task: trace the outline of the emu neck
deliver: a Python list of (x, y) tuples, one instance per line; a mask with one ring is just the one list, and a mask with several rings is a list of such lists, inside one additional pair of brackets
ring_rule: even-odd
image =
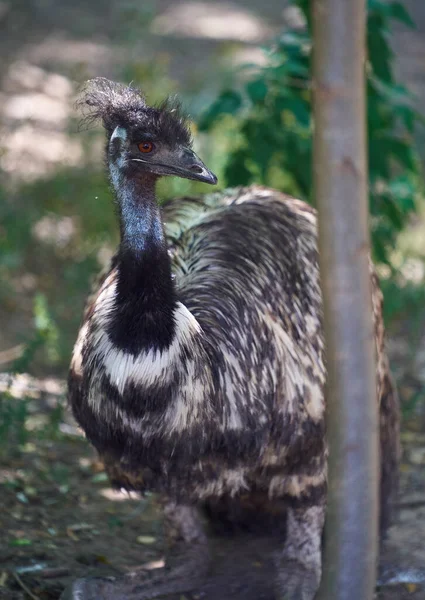
[(170, 345), (174, 331), (173, 313), (175, 306), (175, 298), (171, 272), (171, 267), (159, 208), (156, 201), (155, 192), (156, 177), (147, 175), (142, 178), (120, 178), (119, 183), (113, 181), (118, 201), (121, 237), (118, 256), (118, 276), (114, 309), (110, 325), (109, 334), (114, 344), (122, 349), (135, 354), (144, 349), (151, 348), (162, 350)]
[(164, 234), (159, 209), (156, 202), (155, 183), (154, 177), (147, 176), (142, 179), (128, 179), (122, 178), (117, 194), (120, 218), (120, 231), (121, 235), (120, 246), (120, 254), (124, 269), (138, 270), (145, 265), (147, 257), (154, 255), (160, 259), (166, 249)]

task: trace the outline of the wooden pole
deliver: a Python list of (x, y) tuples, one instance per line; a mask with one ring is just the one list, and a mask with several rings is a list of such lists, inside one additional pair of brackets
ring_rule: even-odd
[(372, 600), (375, 583), (377, 554), (378, 510), (378, 429), (370, 284), (368, 264), (369, 246), (367, 188), (365, 102), (365, 0), (313, 0), (314, 107), (315, 123), (314, 164), (314, 184), (319, 213), (319, 241), (328, 367), (328, 436), (330, 449), (328, 511), (325, 532), (324, 569), (321, 590), (322, 600)]

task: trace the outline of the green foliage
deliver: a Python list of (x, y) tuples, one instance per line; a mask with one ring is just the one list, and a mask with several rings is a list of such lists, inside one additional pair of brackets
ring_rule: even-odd
[(28, 415), (28, 404), (26, 400), (16, 399), (8, 392), (2, 392), (0, 396), (0, 455), (2, 451), (7, 451), (9, 447), (24, 445), (28, 440), (28, 432), (25, 425)]
[[(39, 293), (35, 295), (34, 306), (34, 330), (31, 337), (24, 346), (23, 352), (14, 362), (10, 370), (10, 376), (9, 390), (14, 374), (27, 372), (38, 351), (43, 349), (46, 353), (48, 362), (53, 365), (58, 359), (57, 343), (58, 339), (58, 331), (50, 315), (45, 296)], [(29, 432), (28, 423), (31, 419), (31, 412), (29, 408), (31, 401), (26, 398), (16, 398), (7, 390), (0, 394), (0, 454), (15, 452), (29, 441)], [(59, 430), (59, 424), (62, 418), (63, 407), (59, 403), (49, 414), (47, 419), (43, 421), (41, 428), (43, 434), (51, 440)]]
[[(8, 370), (12, 368), (15, 372), (50, 373), (65, 374), (69, 365), (70, 354), (81, 318), (84, 301), (90, 287), (90, 279), (100, 268), (97, 256), (99, 249), (115, 243), (116, 227), (113, 205), (108, 188), (107, 179), (102, 170), (87, 161), (84, 168), (63, 168), (47, 176), (12, 189), (0, 201), (0, 220), (4, 227), (0, 229), (0, 275), (2, 282), (0, 289), (0, 300), (3, 306), (3, 320), (12, 323), (11, 331), (15, 334), (7, 343), (6, 348), (22, 342), (25, 347), (24, 354), (13, 364), (5, 365)], [(33, 286), (22, 293), (21, 284), (29, 276)], [(68, 234), (61, 235), (64, 223), (68, 225)]]
[(22, 373), (27, 372), (31, 363), (34, 358), (37, 351), (42, 347), (47, 354), (49, 362), (53, 364), (58, 361), (58, 351), (57, 347), (58, 339), (58, 330), (49, 313), (46, 299), (43, 294), (38, 293), (35, 297), (34, 306), (34, 331), (31, 338), (26, 344), (23, 352), (20, 357), (15, 360), (11, 370), (14, 373)]
[(30, 442), (36, 440), (53, 440), (60, 437), (60, 424), (63, 420), (64, 405), (59, 401), (52, 409), (41, 411), (36, 399), (25, 397), (21, 398), (14, 395), (9, 391), (2, 391), (0, 395), (0, 457), (5, 456), (19, 455), (20, 451)]
[[(293, 0), (306, 18), (306, 30), (290, 30), (285, 32), (266, 50), (266, 65), (250, 69), (248, 76), (238, 89), (225, 89), (200, 118), (199, 129), (211, 131), (225, 116), (230, 114), (237, 118), (239, 141), (231, 148), (225, 169), (225, 184), (230, 185), (243, 185), (255, 182), (275, 186), (312, 202), (312, 96), (311, 71), (310, 0)], [(388, 3), (381, 0), (368, 0), (367, 35), (368, 62), (366, 67), (369, 147), (370, 212), (374, 258), (379, 262), (391, 264), (390, 254), (398, 234), (407, 224), (416, 207), (416, 199), (422, 188), (418, 156), (413, 144), (414, 127), (423, 119), (412, 106), (412, 98), (407, 89), (396, 82), (393, 70), (393, 55), (388, 39), (392, 20), (397, 20), (411, 28), (413, 24), (405, 8), (398, 2)]]
[(425, 287), (414, 282), (410, 281), (399, 274), (389, 278), (381, 277), (380, 281), (382, 290), (386, 301), (384, 304), (384, 318), (386, 322), (393, 322), (401, 317), (405, 319), (405, 333), (411, 342), (413, 355), (417, 351), (417, 347), (420, 343), (424, 325), (424, 319), (423, 308), (425, 305)]

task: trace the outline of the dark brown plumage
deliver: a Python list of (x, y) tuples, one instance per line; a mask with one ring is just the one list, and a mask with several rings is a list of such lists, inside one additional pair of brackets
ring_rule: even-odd
[[(158, 491), (171, 501), (166, 512), (183, 539), (190, 543), (197, 570), (206, 540), (197, 517), (197, 507), (209, 505), (213, 515), (234, 503), (280, 514), (286, 509), (287, 537), (278, 560), (277, 596), (308, 600), (314, 597), (321, 574), (321, 539), (326, 498), (326, 448), (324, 418), (325, 363), (315, 217), (313, 208), (276, 191), (257, 187), (232, 190), (195, 199), (173, 200), (160, 211), (153, 193), (158, 176), (172, 174), (215, 183), (215, 178), (194, 154), (180, 117), (165, 107), (149, 109), (139, 91), (103, 81), (91, 83), (84, 97), (92, 116), (101, 117), (108, 132), (107, 162), (120, 213), (121, 243), (110, 270), (90, 304), (75, 347), (69, 379), (69, 397), (76, 418), (104, 460), (108, 474), (116, 486), (141, 491)], [(398, 454), (398, 407), (385, 353), (380, 290), (372, 268), (373, 303), (377, 357), (377, 391), (381, 403), (382, 501), (386, 507), (395, 485)], [(171, 575), (167, 584), (163, 581), (137, 592), (134, 598), (151, 598), (171, 591), (184, 592), (195, 582)], [(143, 140), (154, 140), (153, 157), (137, 154)]]
[(172, 147), (179, 144), (190, 146), (192, 142), (190, 131), (187, 120), (178, 98), (169, 97), (157, 106), (148, 106), (142, 92), (137, 88), (116, 83), (103, 78), (98, 78), (88, 82), (84, 87), (76, 104), (76, 108), (82, 112), (84, 116), (81, 123), (84, 126), (89, 126), (97, 121), (101, 120), (109, 138), (117, 125), (119, 125), (134, 133), (147, 126), (150, 133), (160, 136), (163, 141)]

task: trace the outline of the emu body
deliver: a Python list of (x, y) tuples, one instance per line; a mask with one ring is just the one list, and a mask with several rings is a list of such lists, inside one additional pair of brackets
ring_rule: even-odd
[[(256, 187), (232, 190), (195, 199), (185, 198), (170, 202), (160, 210), (155, 200), (155, 185), (158, 175), (173, 173), (212, 182), (216, 179), (190, 150), (177, 116), (174, 125), (179, 143), (168, 140), (164, 151), (160, 144), (171, 135), (173, 116), (164, 109), (155, 115), (135, 91), (102, 81), (85, 99), (102, 119), (108, 132), (107, 156), (112, 184), (118, 203), (121, 228), (121, 243), (110, 270), (91, 301), (74, 350), (69, 380), (69, 398), (76, 418), (103, 459), (112, 484), (130, 490), (159, 492), (173, 502), (168, 510), (184, 541), (200, 546), (206, 543), (196, 516), (196, 506), (255, 501), (266, 511), (285, 506), (287, 514), (287, 539), (278, 560), (277, 596), (310, 600), (319, 586), (321, 567), (321, 539), (326, 499), (325, 382), (326, 378), (315, 213), (309, 205), (272, 190)], [(397, 404), (385, 354), (380, 291), (372, 269), (372, 285), (377, 361), (377, 390), (381, 408), (383, 519), (395, 482), (398, 453)], [(155, 139), (160, 146), (151, 163), (135, 154), (134, 145), (139, 139)], [(171, 576), (170, 586), (151, 587), (133, 598), (152, 598), (170, 591), (184, 591), (188, 588)]]
[[(80, 333), (71, 369), (71, 390), (75, 415), (111, 470), (115, 482), (131, 489), (162, 491), (190, 501), (226, 494), (234, 495), (261, 488), (269, 497), (306, 496), (324, 492), (325, 475), (324, 412), (323, 388), (325, 377), (314, 214), (310, 208), (270, 190), (252, 188), (209, 198), (218, 208), (208, 211), (190, 199), (181, 202), (200, 214), (172, 247), (176, 300), (172, 309), (173, 331), (169, 344), (162, 348), (148, 345), (132, 352), (111, 342), (108, 332), (114, 325), (114, 305), (118, 292), (119, 264), (108, 274), (91, 308), (90, 315)], [(164, 210), (165, 219), (174, 203)]]

